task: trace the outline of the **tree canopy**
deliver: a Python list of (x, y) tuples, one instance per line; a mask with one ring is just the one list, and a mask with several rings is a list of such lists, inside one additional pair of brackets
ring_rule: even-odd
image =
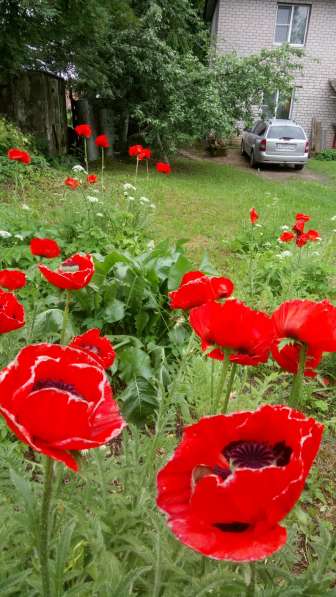
[(221, 57), (211, 54), (208, 32), (202, 18), (203, 1), (194, 0), (86, 0), (38, 0), (34, 3), (23, 0), (0, 0), (0, 56), (0, 77), (29, 68), (44, 69), (68, 78), (71, 85), (91, 97), (103, 97), (111, 103), (118, 121), (132, 119), (141, 134), (149, 141), (168, 151), (193, 137), (203, 137), (210, 129), (223, 138), (231, 133), (237, 120), (250, 119), (252, 105), (259, 102), (262, 91), (287, 90), (291, 84), (291, 77), (298, 65), (298, 53), (286, 47), (245, 58), (230, 54)]

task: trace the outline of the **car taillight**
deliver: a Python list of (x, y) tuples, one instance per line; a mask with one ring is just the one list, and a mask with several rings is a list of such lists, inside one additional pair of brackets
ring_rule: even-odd
[(305, 148), (305, 153), (309, 153), (309, 141), (306, 141)]
[(265, 151), (266, 149), (266, 140), (267, 139), (263, 138), (260, 143), (259, 146), (259, 150), (261, 151)]

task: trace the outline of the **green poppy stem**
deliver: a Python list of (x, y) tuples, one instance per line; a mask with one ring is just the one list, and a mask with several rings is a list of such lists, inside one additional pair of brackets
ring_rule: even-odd
[(254, 257), (255, 249), (254, 230), (254, 226), (252, 223), (251, 228), (251, 236), (249, 256), (250, 257), (249, 262), (249, 270), (250, 288), (250, 292), (252, 299), (254, 296)]
[(256, 567), (255, 562), (250, 562), (252, 563), (248, 564), (250, 571), (250, 578), (248, 583), (246, 586), (246, 597), (255, 597), (256, 593)]
[(212, 359), (211, 357), (211, 372), (210, 387), (211, 405), (211, 409), (215, 408), (214, 407), (214, 385), (215, 367), (215, 359)]
[(101, 160), (101, 190), (103, 193), (104, 189), (104, 171), (105, 167), (104, 160), (104, 149), (102, 146), (101, 151), (102, 149)]
[(228, 406), (229, 401), (233, 385), (233, 384), (237, 370), (237, 363), (233, 363), (232, 362), (230, 375), (228, 383), (223, 407), (222, 412), (224, 414), (227, 412)]
[(301, 344), (300, 351), (298, 369), (296, 374), (293, 379), (293, 382), (289, 399), (289, 405), (295, 408), (299, 406), (301, 397), (301, 392), (304, 375), (307, 353), (307, 348), (308, 348), (306, 344)]
[(87, 175), (89, 174), (89, 166), (88, 159), (87, 144), (87, 140), (84, 136), (84, 158), (86, 167)]
[(45, 469), (44, 486), (42, 502), (40, 526), (40, 543), (39, 550), (42, 584), (42, 593), (43, 597), (51, 597), (49, 570), (49, 545), (48, 547), (50, 528), (49, 530), (50, 522), (50, 510), (52, 490), (53, 472), (53, 460), (46, 456)]
[(137, 180), (138, 172), (139, 162), (139, 158), (137, 157), (136, 165), (135, 180), (136, 182)]
[(223, 393), (223, 389), (230, 365), (230, 350), (226, 349), (224, 349), (224, 357), (221, 375), (219, 381), (217, 393), (214, 406), (214, 414), (218, 414), (219, 408), (221, 397)]
[(66, 332), (69, 316), (69, 311), (71, 298), (71, 294), (70, 290), (65, 290), (66, 294), (65, 305), (63, 315), (63, 320), (62, 329), (60, 337), (60, 344), (64, 344), (65, 342)]

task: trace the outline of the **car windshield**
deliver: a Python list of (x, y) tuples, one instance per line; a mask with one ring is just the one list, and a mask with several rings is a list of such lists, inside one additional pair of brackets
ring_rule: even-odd
[(276, 139), (296, 139), (303, 140), (306, 138), (304, 132), (300, 127), (296, 126), (279, 125), (277, 126), (271, 126), (266, 137)]

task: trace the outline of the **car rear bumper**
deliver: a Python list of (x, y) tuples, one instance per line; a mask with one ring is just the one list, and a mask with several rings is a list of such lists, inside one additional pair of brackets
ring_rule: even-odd
[(307, 153), (301, 156), (296, 155), (268, 154), (265, 152), (261, 152), (257, 151), (255, 157), (256, 161), (260, 163), (281, 164), (301, 165), (307, 163), (309, 158)]

